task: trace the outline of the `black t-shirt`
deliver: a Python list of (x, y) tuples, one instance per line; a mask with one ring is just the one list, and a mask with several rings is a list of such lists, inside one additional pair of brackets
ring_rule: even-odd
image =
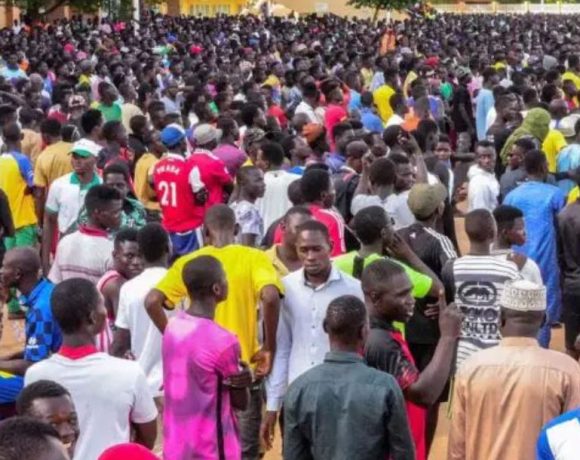
[[(430, 228), (426, 227), (419, 223), (415, 223), (410, 226), (401, 229), (397, 232), (407, 243), (417, 255), (434, 273), (437, 277), (441, 278), (441, 273), (445, 265), (449, 260), (457, 258), (457, 254), (453, 245), (449, 238)], [(437, 320), (427, 318), (424, 313), (427, 304), (436, 302), (435, 298), (428, 297), (423, 299), (416, 299), (416, 305), (414, 314), (406, 326), (406, 338), (409, 343), (424, 344), (436, 344), (440, 335)]]
[(473, 112), (471, 96), (466, 86), (461, 85), (455, 90), (452, 102), (452, 120), (455, 126), (455, 129), (458, 133), (468, 131), (469, 125), (465, 121), (461, 113), (460, 107), (465, 107), (467, 114), (471, 121), (472, 126), (473, 124)]
[(558, 216), (558, 227), (562, 250), (562, 260), (563, 276), (564, 280), (563, 284), (564, 294), (580, 296), (580, 240), (578, 236), (580, 235), (580, 203), (576, 202), (567, 206)]

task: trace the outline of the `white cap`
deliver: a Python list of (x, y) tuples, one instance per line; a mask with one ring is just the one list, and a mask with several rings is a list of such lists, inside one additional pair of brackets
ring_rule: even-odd
[(523, 312), (536, 311), (545, 311), (547, 302), (546, 291), (545, 287), (527, 280), (518, 280), (505, 283), (500, 304), (504, 308)]

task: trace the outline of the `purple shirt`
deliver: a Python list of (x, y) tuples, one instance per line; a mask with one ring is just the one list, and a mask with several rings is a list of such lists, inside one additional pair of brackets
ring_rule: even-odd
[[(164, 458), (178, 460), (191, 458), (213, 460), (219, 458), (220, 444), (228, 460), (239, 460), (241, 456), (241, 447), (236, 418), (231, 404), (229, 390), (222, 384), (223, 380), (239, 372), (240, 346), (236, 336), (227, 331), (209, 319), (191, 316), (179, 310), (170, 320), (163, 336), (163, 360), (165, 403), (163, 423), (164, 427)], [(220, 403), (222, 412), (217, 412)], [(218, 427), (221, 423), (221, 437)]]
[(247, 157), (244, 152), (233, 145), (229, 144), (220, 144), (217, 148), (213, 150), (213, 154), (224, 162), (228, 171), (232, 177), (235, 177), (239, 168), (244, 164), (247, 159)]

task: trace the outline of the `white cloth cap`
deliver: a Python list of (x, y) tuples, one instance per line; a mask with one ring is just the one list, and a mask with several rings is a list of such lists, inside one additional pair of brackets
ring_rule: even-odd
[(545, 287), (527, 280), (518, 280), (505, 283), (500, 304), (504, 308), (523, 312), (534, 311), (545, 311), (547, 302), (546, 289)]

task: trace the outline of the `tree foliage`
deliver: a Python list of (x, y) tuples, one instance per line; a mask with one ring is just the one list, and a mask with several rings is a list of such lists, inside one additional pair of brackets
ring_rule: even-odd
[(356, 8), (371, 8), (375, 10), (374, 17), (375, 21), (381, 10), (403, 10), (408, 8), (414, 5), (418, 1), (414, 0), (348, 0), (347, 4), (355, 7)]

